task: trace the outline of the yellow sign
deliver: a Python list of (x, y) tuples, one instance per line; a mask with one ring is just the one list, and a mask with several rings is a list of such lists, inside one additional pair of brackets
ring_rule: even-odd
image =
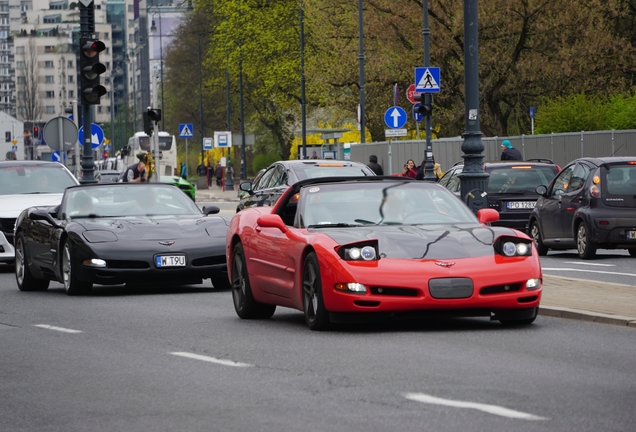
[(13, 139), (12, 142), (13, 145), (17, 145), (17, 140), (15, 139)]

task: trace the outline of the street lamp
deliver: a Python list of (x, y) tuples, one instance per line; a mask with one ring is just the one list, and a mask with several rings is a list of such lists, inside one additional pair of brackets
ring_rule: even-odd
[(300, 25), (300, 63), (301, 85), (301, 113), (302, 131), (301, 135), (302, 145), (302, 159), (307, 159), (306, 146), (306, 106), (305, 83), (304, 60), (304, 14), (303, 1), (301, 0), (300, 3), (299, 19)]
[[(466, 130), (463, 135), (464, 141), (461, 148), (464, 153), (464, 168), (458, 176), (460, 180), (461, 199), (466, 201), (470, 192), (474, 190), (485, 191), (489, 175), (483, 170), (484, 147), (481, 137), (479, 114), (479, 81), (478, 58), (478, 0), (464, 0), (464, 60), (465, 82), (465, 120)], [(479, 204), (484, 205), (486, 200), (482, 200)]]
[[(164, 113), (162, 116), (162, 130), (165, 131), (165, 116), (164, 93), (163, 65), (163, 59), (162, 28), (162, 20), (161, 9), (157, 7), (157, 13), (159, 17), (159, 34), (160, 56), (160, 70), (161, 92), (161, 107)], [(153, 18), (151, 28), (151, 33), (156, 33), (157, 29), (155, 24), (155, 20)]]
[(359, 95), (360, 107), (359, 113), (360, 135), (361, 143), (365, 143), (365, 105), (364, 74), (364, 63), (363, 18), (362, 0), (358, 0), (358, 19), (359, 41), (359, 77), (360, 97)]

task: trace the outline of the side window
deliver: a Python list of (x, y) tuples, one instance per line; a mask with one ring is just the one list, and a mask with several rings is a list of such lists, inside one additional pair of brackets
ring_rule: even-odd
[(568, 192), (573, 192), (578, 190), (582, 188), (585, 184), (586, 180), (590, 173), (590, 169), (588, 166), (579, 163), (576, 166), (571, 176), (568, 188)]
[(439, 184), (445, 187), (447, 187), (448, 182), (449, 183), (451, 176), (452, 178), (453, 171), (449, 171), (439, 180)]
[(447, 187), (451, 192), (456, 193), (460, 190), (460, 179), (457, 174), (462, 173), (460, 169), (456, 169), (452, 174), (452, 176), (449, 181)]
[(284, 170), (283, 166), (279, 165), (275, 167), (275, 170), (269, 182), (267, 187), (270, 188), (276, 187), (280, 185), (284, 174)]
[(263, 189), (268, 186), (267, 185), (274, 172), (275, 168), (276, 167), (272, 167), (266, 171), (263, 175), (258, 182), (258, 184), (254, 185), (253, 190), (257, 191)]
[(569, 186), (570, 179), (574, 171), (575, 165), (571, 165), (563, 170), (557, 177), (555, 180), (552, 191), (552, 196), (556, 196), (561, 195), (565, 193)]

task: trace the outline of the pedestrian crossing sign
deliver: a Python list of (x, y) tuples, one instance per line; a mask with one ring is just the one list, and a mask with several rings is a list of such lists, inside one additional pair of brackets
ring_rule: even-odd
[(420, 68), (415, 68), (415, 91), (422, 93), (440, 93), (440, 68), (436, 67), (422, 67)]
[(193, 138), (193, 125), (191, 124), (180, 124), (179, 127), (179, 137), (182, 138)]

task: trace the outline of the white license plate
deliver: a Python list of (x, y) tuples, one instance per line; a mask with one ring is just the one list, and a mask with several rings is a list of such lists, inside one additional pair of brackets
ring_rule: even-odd
[(160, 268), (167, 267), (186, 267), (186, 257), (183, 255), (160, 255), (155, 258), (156, 267)]
[(629, 230), (626, 232), (628, 240), (629, 239), (636, 239), (636, 230)]
[(514, 201), (510, 202), (506, 202), (506, 205), (507, 209), (533, 209), (535, 206), (536, 202), (532, 201)]

